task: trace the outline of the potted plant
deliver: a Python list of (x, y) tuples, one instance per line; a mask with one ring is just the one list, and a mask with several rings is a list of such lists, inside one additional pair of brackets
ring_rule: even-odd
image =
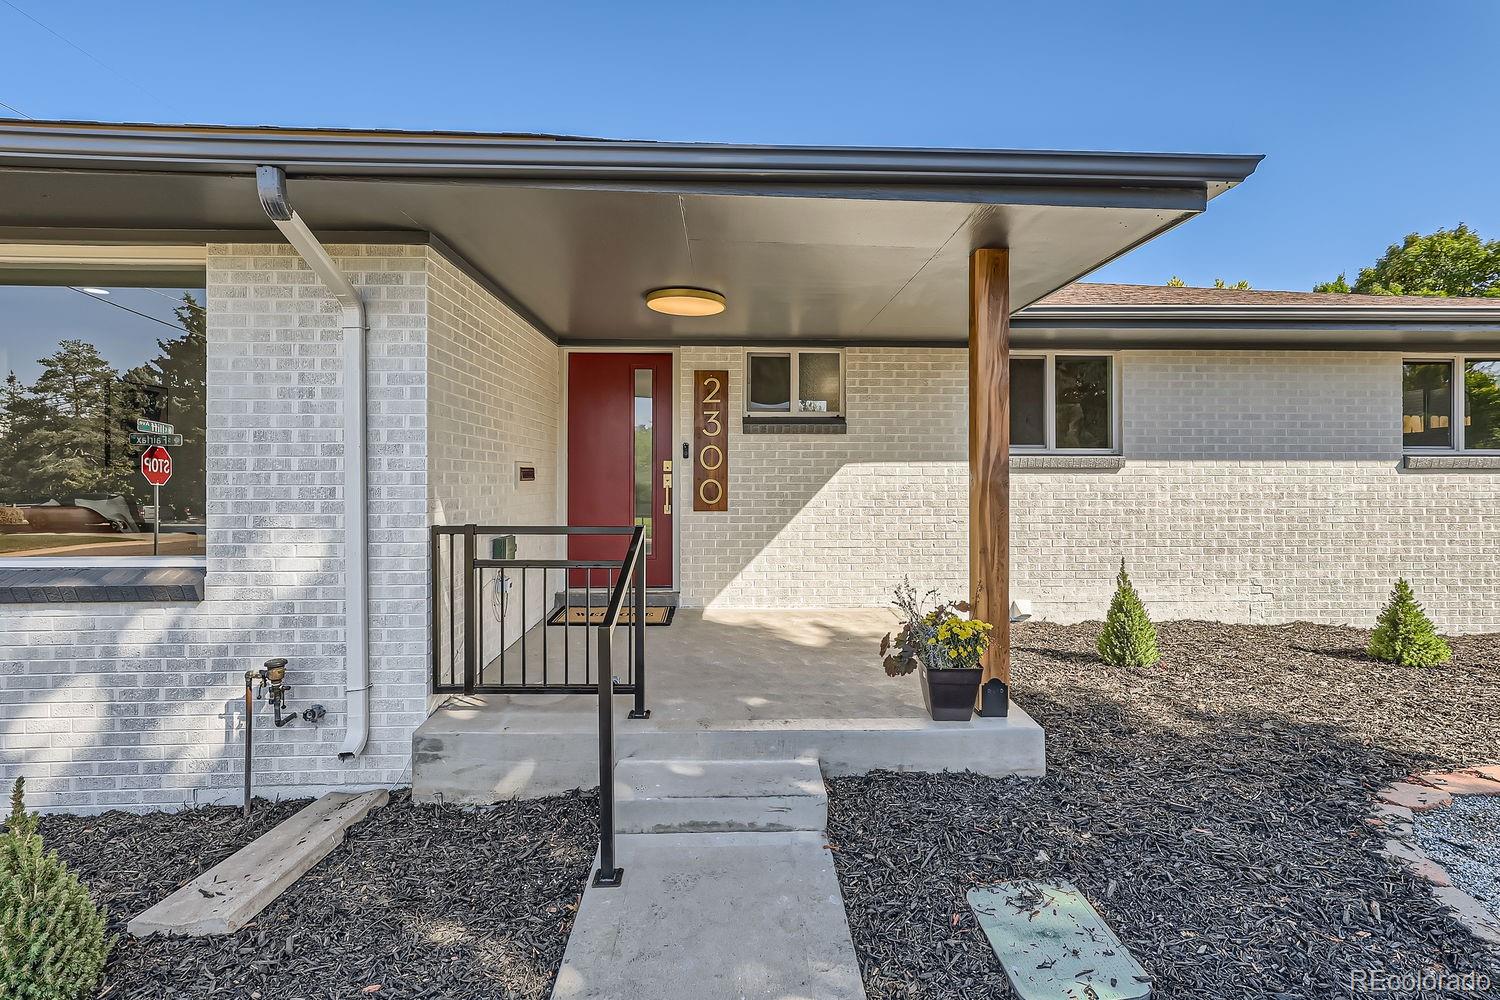
[(908, 580), (896, 589), (893, 604), (898, 612), (902, 627), (894, 635), (889, 634), (882, 640), (881, 650), (887, 675), (894, 677), (920, 671), (924, 700), (931, 718), (936, 721), (968, 721), (972, 716), (982, 675), (981, 662), (990, 642), (991, 624), (964, 617), (971, 609), (966, 602), (942, 601), (936, 591), (929, 591), (920, 598)]

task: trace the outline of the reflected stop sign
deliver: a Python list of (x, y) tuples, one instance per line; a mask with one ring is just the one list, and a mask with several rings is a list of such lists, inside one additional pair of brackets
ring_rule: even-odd
[(150, 484), (157, 487), (163, 486), (170, 480), (173, 470), (172, 458), (166, 448), (159, 445), (152, 445), (141, 454), (140, 465), (141, 473)]

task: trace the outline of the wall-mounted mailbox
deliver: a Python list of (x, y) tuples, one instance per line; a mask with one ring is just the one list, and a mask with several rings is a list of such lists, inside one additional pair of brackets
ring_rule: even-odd
[(532, 464), (521, 462), (516, 463), (516, 481), (519, 483), (530, 483), (537, 481), (537, 473), (536, 466)]

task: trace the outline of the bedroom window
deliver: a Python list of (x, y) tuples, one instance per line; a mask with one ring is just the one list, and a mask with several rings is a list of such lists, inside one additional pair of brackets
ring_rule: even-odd
[(1500, 451), (1500, 356), (1482, 357), (1410, 358), (1402, 363), (1402, 442), (1406, 450)]
[(842, 415), (843, 395), (843, 355), (837, 350), (801, 350), (778, 352), (752, 352), (747, 355), (746, 415), (753, 417), (830, 417)]
[(1118, 398), (1114, 356), (1100, 354), (1055, 352), (1044, 354), (1015, 353), (1010, 360), (1011, 398), (1010, 402), (1011, 446), (1014, 451), (1045, 451), (1111, 453), (1118, 449)]

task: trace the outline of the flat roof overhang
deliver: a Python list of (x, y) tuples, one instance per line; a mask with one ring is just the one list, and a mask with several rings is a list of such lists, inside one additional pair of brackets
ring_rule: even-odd
[[(1010, 247), (1012, 302), (1018, 309), (1204, 210), (1209, 200), (1250, 175), (1261, 157), (1073, 152), (729, 146), (493, 135), (134, 125), (0, 121), (0, 240), (23, 242), (160, 242), (279, 240), (256, 199), (255, 166), (282, 166), (298, 213), (328, 242), (426, 239), (430, 235), (562, 344), (962, 343), (967, 339), (967, 255), (978, 246)], [(643, 307), (644, 291), (674, 285), (704, 286), (726, 294), (730, 307), (719, 316), (689, 320), (658, 315)]]

